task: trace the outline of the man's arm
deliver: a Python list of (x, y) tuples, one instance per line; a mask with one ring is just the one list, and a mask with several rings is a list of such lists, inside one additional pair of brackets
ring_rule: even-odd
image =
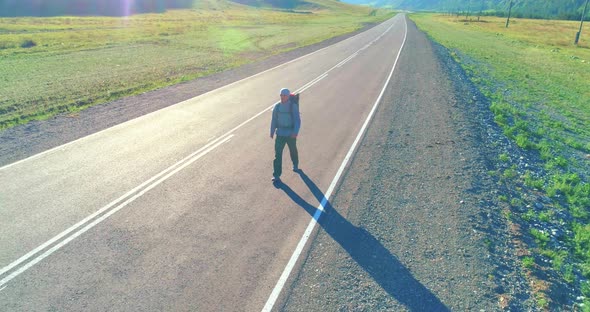
[(299, 109), (299, 105), (295, 104), (294, 104), (292, 108), (293, 108), (294, 134), (293, 133), (292, 137), (297, 137), (301, 126), (301, 121)]
[(277, 107), (276, 108), (276, 104), (272, 111), (271, 116), (272, 114), (271, 118), (270, 133), (270, 138), (272, 139), (276, 130), (276, 123), (277, 123), (275, 111)]

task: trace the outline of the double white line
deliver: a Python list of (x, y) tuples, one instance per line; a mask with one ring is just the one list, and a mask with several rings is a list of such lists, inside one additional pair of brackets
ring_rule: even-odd
[[(0, 289), (7, 283), (14, 278), (84, 233), (141, 196), (184, 168), (210, 152), (219, 146), (229, 141), (235, 135), (225, 135), (209, 143), (198, 150), (164, 170), (154, 176), (128, 192), (51, 239), (0, 270), (0, 278), (12, 270), (12, 272), (0, 280)], [(28, 261), (28, 259), (38, 254), (40, 255)]]
[[(130, 203), (189, 165), (221, 145), (229, 141), (233, 137), (236, 130), (273, 108), (275, 104), (267, 108), (235, 127), (220, 137), (210, 142), (206, 145), (129, 191), (123, 195), (77, 223), (0, 270), (0, 289), (1, 291), (8, 282), (70, 242), (95, 226)], [(326, 72), (297, 90), (297, 92), (302, 92), (315, 84), (327, 76)]]

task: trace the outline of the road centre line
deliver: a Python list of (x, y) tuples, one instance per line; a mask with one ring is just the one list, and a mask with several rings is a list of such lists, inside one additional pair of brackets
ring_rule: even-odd
[(328, 188), (323, 198), (301, 238), (285, 268), (270, 295), (261, 312), (270, 312), (272, 309), (289, 276), (301, 254), (319, 219), (324, 210), (330, 196), (339, 180), (362, 137), (363, 137), (367, 127), (373, 116), (392, 76), (397, 64), (400, 55), (406, 42), (407, 30), (407, 24), (404, 22), (404, 38), (389, 75), (383, 87), (368, 116), (340, 166), (334, 178)]
[(324, 73), (308, 83), (294, 92), (299, 93), (301, 93), (310, 87), (314, 85), (321, 80), (328, 76), (328, 74), (326, 73)]
[[(28, 260), (32, 257), (41, 252), (50, 246), (61, 240), (60, 242), (48, 250), (16, 270), (6, 277), (0, 280), (0, 287), (25, 271), (85, 232), (89, 230), (142, 195), (187, 166), (222, 144), (230, 140), (234, 132), (251, 121), (273, 108), (276, 103), (266, 108), (214, 140), (210, 142), (196, 151), (162, 171), (87, 217), (67, 229), (0, 270), (0, 277)], [(304, 85), (303, 87), (299, 88), (298, 92), (302, 92), (315, 84), (327, 76), (327, 74), (338, 66), (336, 65)], [(1, 170), (57, 149), (64, 147), (82, 139), (79, 139), (55, 148), (0, 168)], [(381, 35), (377, 38), (380, 38), (392, 28), (393, 24)], [(94, 219), (96, 219), (81, 229), (77, 231), (76, 230)], [(125, 199), (125, 201), (114, 208), (113, 207)], [(292, 61), (279, 65), (277, 67), (290, 63)], [(360, 50), (353, 53), (354, 57)], [(256, 76), (256, 75), (243, 79), (244, 80)], [(70, 237), (65, 237), (73, 232)], [(92, 135), (100, 133), (101, 131)]]
[(356, 56), (357, 56), (359, 52), (358, 51), (356, 52), (347, 58), (336, 65), (336, 67), (340, 67)]
[[(367, 46), (364, 47), (356, 51), (352, 54), (319, 76), (306, 84), (302, 87), (296, 91), (300, 93), (312, 86), (324, 78), (328, 76), (328, 73), (335, 69), (340, 67), (359, 54), (362, 50), (366, 49)], [(394, 25), (391, 25), (380, 35), (369, 44), (370, 45), (377, 41), (379, 39), (383, 37), (386, 33), (390, 31), (393, 26)], [(271, 106), (272, 107), (275, 105)]]
[[(210, 152), (219, 146), (229, 141), (235, 135), (231, 134), (223, 138), (223, 140), (218, 139), (215, 144), (211, 144), (200, 149), (201, 153), (192, 153), (189, 159), (186, 158), (183, 160), (163, 171), (146, 182), (157, 179), (156, 181), (150, 184), (114, 208), (109, 210), (113, 203), (117, 203), (119, 199), (101, 209), (89, 217), (55, 237), (51, 241), (46, 243), (30, 253), (35, 254), (68, 234), (95, 217), (106, 211), (106, 212), (96, 219), (60, 242), (6, 277), (0, 280), (0, 287), (4, 285), (11, 280), (56, 251), (68, 243), (89, 230), (110, 216), (123, 208), (136, 199), (140, 197), (178, 172)], [(2, 270), (3, 273), (13, 268), (20, 263), (15, 263), (19, 261), (23, 262), (22, 258)], [(169, 169), (184, 161), (185, 162), (171, 171)], [(164, 173), (163, 177), (156, 179)], [(133, 189), (136, 191), (140, 187)], [(130, 191), (126, 195), (134, 192)], [(120, 199), (125, 197), (124, 194)]]
[[(364, 47), (356, 51), (352, 54), (322, 74), (305, 85), (296, 91), (300, 93), (312, 86), (321, 80), (328, 76), (328, 73), (335, 69), (340, 67), (347, 62), (358, 55), (362, 50), (366, 49), (367, 46)], [(376, 38), (378, 39), (382, 38), (385, 33), (389, 32), (392, 27), (391, 25), (386, 31)], [(371, 44), (375, 42), (376, 42), (376, 40), (372, 40)]]
[[(120, 127), (130, 121), (159, 112), (159, 111), (168, 108), (164, 107), (155, 111), (129, 120), (120, 124), (114, 126), (88, 135), (58, 146), (12, 163), (0, 167), (0, 171), (16, 165), (26, 161), (32, 160), (46, 154), (52, 153), (56, 151), (64, 148), (78, 141), (98, 135), (98, 134), (113, 128)], [(268, 72), (287, 65), (320, 52), (333, 46), (331, 45), (302, 56), (287, 62), (278, 65), (274, 67), (245, 78), (239, 80), (224, 86), (222, 88), (226, 88), (239, 83), (258, 76)], [(171, 105), (172, 106), (201, 97), (220, 89), (218, 88), (207, 92), (190, 99)], [(365, 33), (363, 32), (339, 42), (335, 44), (340, 44), (353, 39)], [(385, 32), (389, 31), (390, 27)]]
[(10, 270), (32, 256), (59, 240), (84, 224), (95, 218), (126, 198), (139, 191), (147, 185), (161, 176), (167, 173), (184, 162), (207, 149), (225, 136), (223, 136), (211, 142), (210, 142), (198, 150), (157, 174), (110, 203), (100, 209), (51, 239), (28, 253), (4, 268), (0, 269), (0, 277), (6, 272)]

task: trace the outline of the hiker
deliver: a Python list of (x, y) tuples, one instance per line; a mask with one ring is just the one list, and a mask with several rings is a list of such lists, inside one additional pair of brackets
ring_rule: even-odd
[(299, 106), (290, 98), (293, 96), (287, 88), (280, 89), (280, 97), (281, 101), (275, 105), (272, 111), (272, 116), (270, 130), (270, 137), (272, 140), (276, 132), (275, 149), (275, 158), (273, 164), (274, 171), (272, 181), (275, 182), (280, 182), (280, 177), (282, 173), (282, 155), (286, 143), (288, 145), (291, 159), (293, 164), (293, 171), (298, 171), (298, 154), (296, 142), (301, 122), (299, 111)]

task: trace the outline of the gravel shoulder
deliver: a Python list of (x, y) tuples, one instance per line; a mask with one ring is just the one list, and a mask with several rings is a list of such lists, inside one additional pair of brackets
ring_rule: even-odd
[(508, 229), (502, 220), (501, 209), (494, 201), (499, 191), (492, 177), (488, 176), (494, 157), (494, 137), (488, 135), (489, 128), (494, 126), (487, 106), (480, 103), (464, 74), (452, 60), (445, 49), (431, 42), (409, 21), (408, 38), (396, 69), (371, 125), (326, 213), (319, 221), (320, 227), (299, 272), (287, 293), (281, 309), (287, 311), (458, 311), (535, 310), (527, 283), (522, 277)]

